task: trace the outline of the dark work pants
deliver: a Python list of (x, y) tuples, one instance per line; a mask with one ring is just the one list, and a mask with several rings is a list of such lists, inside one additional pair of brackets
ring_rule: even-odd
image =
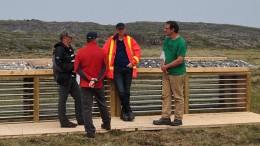
[(118, 92), (121, 102), (122, 107), (125, 111), (130, 105), (130, 90), (132, 79), (132, 74), (133, 70), (132, 68), (124, 67), (115, 67), (114, 74), (114, 78), (118, 91)]
[(85, 88), (81, 87), (82, 100), (83, 114), (85, 131), (88, 133), (93, 134), (95, 133), (95, 127), (93, 124), (92, 116), (93, 98), (93, 94), (94, 96), (96, 101), (99, 109), (103, 124), (110, 124), (111, 119), (109, 114), (107, 105), (103, 88)]
[(78, 123), (81, 122), (83, 122), (82, 108), (81, 97), (80, 89), (78, 84), (75, 78), (70, 78), (67, 84), (65, 85), (60, 85), (59, 88), (59, 95), (58, 110), (58, 114), (59, 120), (61, 124), (64, 122), (65, 122), (69, 121), (66, 115), (66, 103), (69, 94), (73, 97), (74, 101), (76, 119)]

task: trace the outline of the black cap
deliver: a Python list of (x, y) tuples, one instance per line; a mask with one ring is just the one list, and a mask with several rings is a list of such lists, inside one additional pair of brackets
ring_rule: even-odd
[(86, 39), (89, 40), (96, 39), (98, 37), (96, 32), (92, 31), (90, 32), (88, 32), (86, 36)]
[(123, 23), (119, 23), (116, 25), (116, 29), (125, 28), (125, 24)]

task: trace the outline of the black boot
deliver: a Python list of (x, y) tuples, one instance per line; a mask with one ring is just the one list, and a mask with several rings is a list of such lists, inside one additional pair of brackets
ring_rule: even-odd
[(123, 109), (122, 107), (121, 112), (120, 119), (124, 121), (128, 121), (128, 118), (127, 113), (124, 107)]
[(128, 121), (133, 121), (135, 119), (135, 115), (134, 115), (130, 106), (129, 106), (127, 110)]
[(153, 123), (155, 125), (171, 125), (172, 123), (171, 124), (171, 119), (169, 118), (161, 118), (158, 120), (154, 120)]
[(111, 124), (109, 123), (102, 123), (101, 126), (101, 128), (107, 130), (111, 130)]

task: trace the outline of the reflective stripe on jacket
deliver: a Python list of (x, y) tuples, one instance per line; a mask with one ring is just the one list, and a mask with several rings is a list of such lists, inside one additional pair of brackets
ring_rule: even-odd
[[(124, 36), (123, 41), (125, 45), (127, 54), (129, 61), (129, 62), (133, 64), (133, 77), (135, 77), (137, 76), (137, 72), (136, 67), (140, 60), (141, 49), (140, 48), (137, 42), (131, 37), (127, 35)], [(116, 53), (116, 46), (117, 41), (116, 40), (117, 34), (116, 34), (113, 36), (109, 37), (109, 38), (104, 45), (103, 49), (104, 48), (108, 56), (109, 64), (109, 72), (107, 73), (107, 77), (113, 79), (114, 77), (114, 61)]]

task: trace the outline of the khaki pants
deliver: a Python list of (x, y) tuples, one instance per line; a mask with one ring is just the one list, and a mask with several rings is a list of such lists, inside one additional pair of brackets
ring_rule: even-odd
[(170, 118), (171, 114), (172, 96), (173, 94), (174, 98), (175, 111), (174, 114), (174, 119), (182, 120), (183, 115), (184, 111), (184, 92), (183, 94), (184, 89), (185, 73), (184, 75), (176, 76), (170, 75), (163, 73), (162, 82), (162, 118)]

